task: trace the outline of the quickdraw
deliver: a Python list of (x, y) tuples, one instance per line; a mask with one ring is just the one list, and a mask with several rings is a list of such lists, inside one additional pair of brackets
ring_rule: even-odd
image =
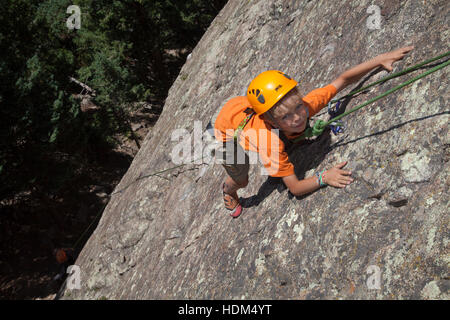
[[(336, 135), (345, 131), (345, 123), (341, 120), (342, 121), (338, 121), (330, 123), (330, 128), (332, 132)], [(333, 118), (337, 116), (338, 116), (340, 108), (341, 102), (339, 99), (334, 107), (334, 108), (330, 106), (332, 105), (331, 101), (329, 102), (327, 107), (328, 109), (328, 113), (332, 119)]]

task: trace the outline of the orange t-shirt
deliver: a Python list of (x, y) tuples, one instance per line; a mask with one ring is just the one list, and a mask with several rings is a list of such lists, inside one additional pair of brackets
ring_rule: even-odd
[[(246, 150), (253, 151), (258, 153), (269, 175), (275, 177), (282, 177), (294, 174), (294, 166), (289, 160), (284, 144), (278, 136), (271, 125), (263, 120), (262, 115), (254, 115), (246, 125), (240, 134), (239, 143)], [(244, 118), (248, 115), (244, 111), (252, 107), (245, 96), (239, 96), (229, 100), (222, 108), (217, 117), (214, 126), (216, 139), (223, 142), (232, 140), (234, 132)], [(314, 115), (327, 105), (330, 100), (336, 95), (337, 91), (333, 85), (329, 84), (327, 86), (313, 90), (303, 97), (302, 99), (308, 109), (310, 117)], [(288, 139), (292, 139), (301, 135), (301, 133), (295, 135), (287, 136)]]

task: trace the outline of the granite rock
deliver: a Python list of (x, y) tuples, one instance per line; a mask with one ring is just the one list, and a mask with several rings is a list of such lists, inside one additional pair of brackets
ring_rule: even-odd
[[(255, 75), (267, 69), (280, 69), (299, 81), (302, 93), (326, 85), (348, 68), (384, 52), (408, 45), (414, 45), (415, 49), (393, 67), (395, 72), (447, 51), (449, 42), (449, 2), (444, 0), (426, 1), (291, 1), (269, 0), (241, 1), (231, 0), (215, 19), (184, 65), (170, 91), (160, 118), (143, 143), (133, 162), (112, 195), (97, 227), (76, 261), (81, 271), (81, 290), (62, 289), (62, 299), (449, 299), (449, 153), (448, 68), (432, 74), (346, 117), (347, 131), (335, 137), (329, 130), (292, 150), (290, 156), (299, 178), (311, 176), (314, 172), (347, 160), (356, 182), (344, 189), (327, 187), (302, 197), (292, 197), (280, 181), (261, 174), (261, 164), (251, 165), (249, 186), (240, 191), (245, 212), (237, 219), (231, 219), (224, 208), (220, 185), (226, 175), (221, 165), (210, 159), (164, 171), (175, 166), (172, 152), (178, 142), (173, 134), (177, 129), (192, 138), (205, 130), (207, 123), (228, 98), (241, 94)], [(384, 83), (347, 101), (347, 109), (369, 99), (410, 78), (411, 74)], [(381, 8), (380, 29), (369, 29), (367, 8), (374, 3)], [(368, 73), (358, 84), (366, 84), (386, 76), (386, 71)], [(196, 158), (193, 146), (190, 154), (182, 155), (185, 160)], [(312, 119), (328, 119), (326, 113)], [(351, 91), (356, 85), (341, 92), (339, 96)]]

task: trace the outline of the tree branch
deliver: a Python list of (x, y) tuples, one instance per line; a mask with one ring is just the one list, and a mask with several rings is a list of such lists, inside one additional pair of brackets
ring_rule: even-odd
[(70, 81), (74, 82), (82, 87), (86, 90), (90, 92), (94, 97), (95, 95), (95, 90), (94, 90), (85, 84), (72, 77), (69, 77)]

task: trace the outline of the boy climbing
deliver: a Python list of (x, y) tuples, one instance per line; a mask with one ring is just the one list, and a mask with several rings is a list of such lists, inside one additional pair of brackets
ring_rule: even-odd
[[(415, 47), (409, 46), (381, 54), (346, 71), (329, 84), (324, 87), (316, 89), (302, 97), (297, 86), (298, 82), (292, 79), (280, 71), (272, 70), (263, 72), (253, 79), (247, 90), (247, 95), (233, 98), (226, 102), (216, 118), (214, 125), (216, 139), (224, 144), (224, 166), (227, 176), (222, 186), (225, 206), (231, 212), (231, 217), (237, 217), (241, 214), (242, 210), (237, 193), (238, 189), (243, 188), (248, 185), (249, 159), (244, 150), (248, 150), (257, 152), (270, 176), (275, 177), (280, 177), (291, 193), (297, 196), (312, 192), (323, 186), (330, 185), (337, 188), (343, 188), (352, 182), (351, 172), (343, 169), (347, 162), (342, 162), (331, 168), (317, 173), (311, 177), (301, 180), (294, 174), (294, 165), (289, 161), (283, 140), (292, 140), (300, 136), (307, 126), (309, 118), (321, 110), (340, 91), (349, 85), (356, 82), (370, 71), (378, 67), (391, 71), (393, 62), (401, 59)], [(270, 134), (274, 128), (279, 130), (279, 135)]]

